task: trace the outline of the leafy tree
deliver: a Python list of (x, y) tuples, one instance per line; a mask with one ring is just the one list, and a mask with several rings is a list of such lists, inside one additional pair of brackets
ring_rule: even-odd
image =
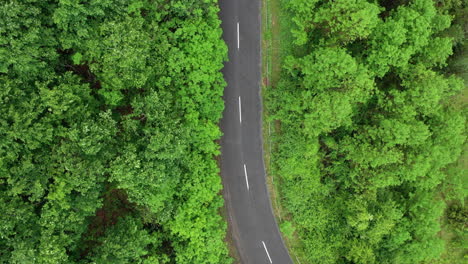
[(144, 258), (151, 254), (150, 249), (156, 249), (160, 246), (161, 240), (160, 235), (147, 233), (149, 232), (144, 229), (141, 220), (129, 216), (120, 218), (116, 224), (106, 231), (104, 236), (99, 238), (98, 242), (100, 246), (93, 248), (91, 253), (89, 254), (89, 258), (92, 263), (156, 263), (168, 263), (168, 256)]
[(294, 16), (292, 20), (295, 24), (296, 28), (290, 30), (295, 39), (294, 42), (297, 45), (303, 45), (307, 43), (308, 39), (308, 32), (312, 29), (313, 25), (310, 23), (314, 20), (312, 15), (315, 10), (316, 5), (318, 4), (319, 0), (294, 0), (290, 1), (287, 1), (286, 6), (288, 10), (292, 11)]
[(310, 134), (314, 134), (319, 131), (331, 130), (337, 127), (344, 125), (349, 124), (351, 115), (353, 111), (352, 104), (358, 102), (363, 102), (369, 93), (373, 88), (373, 83), (365, 67), (356, 62), (344, 49), (328, 48), (316, 49), (316, 51), (302, 58), (295, 60), (291, 57), (286, 61), (285, 68), (289, 70), (291, 76), (298, 77), (302, 79), (301, 85), (304, 89), (302, 93), (303, 103), (302, 109), (305, 113), (305, 131)]
[(379, 20), (378, 15), (381, 9), (378, 5), (369, 2), (365, 0), (339, 0), (337, 1), (329, 2), (323, 5), (314, 12), (313, 24), (314, 23), (324, 30), (324, 35), (332, 39), (336, 39), (345, 43), (350, 42), (357, 39), (361, 39), (365, 38), (372, 33), (373, 29), (379, 24)]
[[(367, 60), (371, 69), (377, 76), (382, 77), (388, 72), (390, 67), (397, 67), (406, 70), (411, 58), (424, 47), (429, 45), (431, 35), (440, 31), (446, 28), (450, 25), (450, 16), (437, 14), (433, 1), (427, 0), (413, 0), (409, 6), (401, 6), (396, 9), (386, 21), (377, 26), (373, 32), (369, 37), (369, 43), (370, 47), (367, 52)], [(447, 54), (446, 51), (441, 54)]]

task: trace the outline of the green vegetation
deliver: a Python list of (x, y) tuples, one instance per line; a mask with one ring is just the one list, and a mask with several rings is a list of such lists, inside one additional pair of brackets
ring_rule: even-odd
[(214, 157), (220, 153), (215, 141), (221, 134), (217, 124), (223, 109), (222, 94), (224, 83), (220, 70), (226, 57), (226, 48), (222, 40), (217, 1), (110, 0), (76, 1), (64, 0), (11, 0), (0, 3), (0, 163), (0, 263), (198, 263), (231, 263), (224, 240), (226, 225), (217, 211), (224, 204), (220, 195), (221, 183)]
[[(466, 252), (466, 209), (464, 205), (467, 190), (462, 178), (466, 175), (466, 162), (458, 162), (466, 137), (466, 97), (459, 95), (465, 86), (463, 80), (452, 73), (466, 77), (465, 34), (467, 6), (461, 1), (404, 0), (399, 1), (337, 0), (333, 1), (307, 0), (282, 1), (282, 17), (291, 19), (280, 23), (291, 33), (292, 40), (281, 38), (282, 66), (279, 82), (268, 83), (271, 87), (265, 91), (268, 121), (275, 121), (271, 159), (271, 174), (281, 176), (275, 179), (282, 206), (289, 214), (286, 218), (291, 220), (292, 226), (286, 221), (281, 225), (283, 233), (289, 238), (295, 234), (300, 241), (300, 248), (296, 242), (293, 249), (304, 263), (462, 263)], [(281, 36), (289, 37), (284, 31)]]

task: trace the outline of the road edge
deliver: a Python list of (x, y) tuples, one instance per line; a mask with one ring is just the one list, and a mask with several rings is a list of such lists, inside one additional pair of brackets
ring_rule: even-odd
[(296, 263), (291, 256), (289, 248), (284, 238), (284, 235), (280, 227), (280, 222), (276, 214), (275, 208), (273, 205), (273, 196), (276, 197), (276, 192), (272, 189), (269, 181), (270, 177), (269, 168), (266, 163), (266, 153), (265, 142), (269, 142), (270, 138), (265, 136), (265, 123), (266, 117), (264, 92), (266, 87), (264, 80), (264, 65), (268, 70), (268, 56), (270, 49), (268, 48), (264, 49), (265, 34), (268, 34), (269, 30), (265, 30), (265, 26), (268, 25), (268, 14), (265, 14), (269, 8), (266, 4), (269, 0), (259, 0), (258, 2), (260, 11), (258, 19), (260, 23), (260, 63), (259, 67), (260, 67), (259, 93), (260, 101), (260, 134), (263, 169), (265, 173), (265, 179), (264, 183), (268, 194), (269, 205), (273, 218), (275, 224), (278, 230), (282, 243), (288, 254), (290, 260), (294, 263)]
[[(274, 120), (270, 120), (267, 101), (267, 97), (261, 96), (262, 104), (262, 136), (263, 156), (266, 178), (266, 183), (270, 201), (270, 205), (283, 242), (294, 264), (308, 264), (300, 250), (301, 247), (299, 239), (296, 234), (292, 234), (292, 238), (288, 238), (280, 226), (286, 222), (291, 223), (290, 215), (281, 203), (281, 196), (280, 187), (281, 177), (275, 174), (271, 164), (272, 148), (275, 149), (274, 138), (279, 134), (281, 124)], [(261, 0), (261, 14), (262, 18), (261, 23), (261, 59), (262, 63), (261, 72), (261, 95), (266, 95), (268, 89), (274, 89), (280, 79), (281, 69), (280, 63), (282, 55), (282, 50), (284, 47), (280, 45), (283, 27), (280, 21), (282, 16), (280, 0)]]

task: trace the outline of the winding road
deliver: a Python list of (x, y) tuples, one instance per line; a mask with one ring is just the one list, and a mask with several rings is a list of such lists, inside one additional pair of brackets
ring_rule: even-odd
[(272, 212), (272, 208), (267, 189), (263, 157), (261, 128), (263, 123), (261, 118), (262, 108), (260, 93), (261, 37), (260, 0), (220, 0), (220, 17), (222, 21), (223, 37), (229, 49), (229, 62), (226, 62), (223, 71), (227, 86), (224, 92), (225, 108), (221, 122), (221, 128), (224, 134), (221, 140), (221, 172), (224, 188), (224, 196), (228, 213), (228, 220), (234, 241), (240, 256), (242, 264), (292, 264), (279, 232), (278, 227)]

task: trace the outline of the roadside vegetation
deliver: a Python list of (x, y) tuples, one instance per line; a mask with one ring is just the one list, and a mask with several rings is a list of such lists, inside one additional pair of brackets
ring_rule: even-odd
[[(279, 3), (280, 9), (271, 25), (279, 27), (281, 31), (279, 40), (271, 36), (272, 28), (264, 28), (264, 60), (269, 63), (264, 72), (265, 126), (267, 162), (274, 195), (274, 207), (281, 223), (283, 233), (297, 263), (409, 263), (465, 263), (467, 255), (466, 169), (467, 63), (466, 51), (467, 5), (462, 1), (403, 0), (395, 1), (338, 0), (334, 1), (304, 0), (264, 0), (272, 6)], [(275, 71), (275, 64), (281, 64), (281, 68)], [(277, 50), (280, 56), (272, 56)]]
[(217, 1), (176, 0), (88, 1), (48, 0), (8, 0), (0, 3), (0, 263), (113, 263), (182, 263), (231, 263), (225, 243), (226, 224), (218, 213), (224, 202), (219, 194), (222, 187), (214, 157), (220, 153), (216, 141), (221, 134), (217, 125), (223, 110), (222, 92), (225, 84), (220, 70), (226, 57), (226, 47), (221, 38)]

